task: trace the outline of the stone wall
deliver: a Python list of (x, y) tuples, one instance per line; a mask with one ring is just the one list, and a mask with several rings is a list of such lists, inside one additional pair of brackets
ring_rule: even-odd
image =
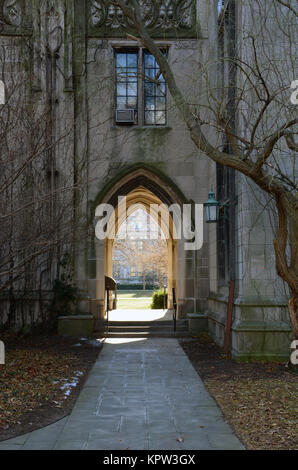
[[(206, 202), (211, 185), (216, 188), (216, 166), (200, 152), (190, 139), (189, 134), (169, 95), (167, 103), (167, 126), (120, 126), (115, 124), (115, 104), (114, 53), (117, 48), (141, 47), (137, 42), (127, 37), (124, 29), (134, 32), (116, 9), (101, 1), (47, 0), (17, 1), (1, 2), (0, 35), (1, 73), (9, 73), (12, 68), (24, 75), (24, 94), (33, 109), (41, 112), (51, 106), (51, 125), (48, 133), (56, 143), (52, 152), (52, 161), (65, 187), (75, 187), (69, 209), (73, 213), (74, 221), (84, 229), (75, 246), (73, 265), (75, 283), (85, 291), (89, 286), (91, 298), (96, 297), (96, 280), (105, 274), (105, 257), (104, 246), (99, 250), (94, 241), (95, 208), (107, 190), (137, 169), (160, 179), (165, 190), (174, 192), (179, 200), (199, 204)], [(236, 212), (236, 285), (232, 331), (232, 354), (241, 360), (267, 358), (287, 358), (289, 350), (290, 327), (286, 306), (288, 292), (276, 273), (272, 245), (275, 223), (274, 214), (263, 210), (269, 201), (245, 178), (238, 175), (236, 179), (236, 193), (238, 197)], [(215, 64), (211, 80), (217, 81), (217, 2), (212, 0), (198, 0), (195, 5), (188, 1), (178, 3), (181, 7), (173, 13), (166, 8), (166, 2), (159, 2), (161, 11), (154, 23), (150, 19), (150, 12), (157, 7), (157, 2), (146, 2), (144, 18), (157, 43), (168, 51), (168, 56), (178, 84), (196, 112), (196, 103), (207, 105), (202, 63)], [(179, 244), (177, 248), (178, 265), (174, 274), (179, 288), (180, 314), (209, 312), (209, 331), (219, 344), (223, 344), (228, 295), (228, 284), (220, 284), (218, 279), (216, 226), (204, 224), (204, 246), (197, 252), (185, 252)], [(244, 2), (238, 2), (238, 19), (243, 31), (249, 26), (250, 17)], [(206, 135), (216, 145), (222, 145), (218, 133), (212, 126), (206, 126)], [(238, 115), (237, 127), (245, 130), (251, 116), (244, 113)], [(25, 318), (38, 318), (38, 307), (36, 303), (27, 308)], [(292, 171), (286, 158), (281, 158), (284, 171)], [(272, 52), (279, 38), (275, 38), (268, 46)], [(243, 57), (249, 59), (252, 50), (243, 50)], [(270, 12), (271, 24), (274, 32), (274, 16)], [(203, 116), (208, 123), (211, 114), (206, 112)], [(10, 305), (6, 303), (2, 311), (7, 312)], [(49, 271), (48, 282), (52, 279)], [(243, 46), (239, 38), (239, 48)]]

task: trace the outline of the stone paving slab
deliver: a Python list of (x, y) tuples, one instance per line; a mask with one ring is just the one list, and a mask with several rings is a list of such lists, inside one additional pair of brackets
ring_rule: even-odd
[(0, 443), (0, 450), (50, 450), (169, 450), (210, 450), (222, 449), (237, 450), (245, 449), (224, 419), (220, 410), (205, 388), (202, 381), (186, 356), (177, 339), (173, 338), (150, 338), (141, 340), (124, 341), (120, 339), (108, 339), (78, 398), (70, 416), (40, 430)]

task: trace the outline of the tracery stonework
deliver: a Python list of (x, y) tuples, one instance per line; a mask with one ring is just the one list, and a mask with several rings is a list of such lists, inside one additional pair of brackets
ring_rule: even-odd
[[(148, 30), (152, 33), (172, 34), (178, 30), (188, 35), (195, 25), (195, 4), (194, 0), (139, 0), (143, 20)], [(125, 17), (121, 9), (112, 4), (109, 0), (90, 0), (89, 19), (90, 17), (90, 27), (93, 31), (104, 32), (109, 30), (114, 36), (121, 36), (128, 30), (132, 30), (133, 26), (132, 21)]]
[(17, 27), (21, 25), (22, 19), (22, 6), (20, 1), (18, 0), (4, 0), (2, 3), (2, 10), (0, 7), (0, 28), (2, 23), (3, 24), (4, 24)]

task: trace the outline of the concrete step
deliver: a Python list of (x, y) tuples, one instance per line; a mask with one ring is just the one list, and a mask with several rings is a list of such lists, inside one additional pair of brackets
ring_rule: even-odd
[(117, 331), (109, 330), (107, 334), (120, 337), (126, 337), (133, 336), (137, 337), (144, 336), (163, 336), (172, 335), (173, 333), (181, 335), (188, 335), (189, 332), (186, 330), (176, 330), (176, 332), (170, 330), (164, 331), (143, 331), (145, 330), (137, 331)]
[[(112, 326), (139, 326), (149, 326), (147, 327), (154, 326), (173, 327), (173, 321), (161, 321), (155, 320), (157, 321), (109, 321), (109, 325)], [(177, 320), (176, 324), (180, 326), (183, 326), (188, 328), (188, 320)]]
[(153, 337), (176, 337), (189, 336), (188, 325), (188, 321), (183, 319), (184, 320), (177, 320), (176, 328), (176, 332), (174, 332), (174, 328), (173, 321), (154, 321), (150, 322), (142, 321), (113, 321), (109, 322), (109, 329), (107, 335), (110, 338), (130, 338)]
[(176, 332), (174, 332), (174, 326), (173, 321), (169, 320), (161, 321), (157, 320), (153, 321), (110, 321), (107, 337), (112, 338), (129, 338), (154, 337), (176, 337), (189, 336), (188, 319), (179, 319), (176, 324)]
[(107, 335), (105, 336), (108, 338), (137, 338), (158, 337), (162, 337), (166, 338), (171, 337), (186, 337), (191, 336), (190, 332), (188, 331), (179, 331), (173, 332), (175, 331), (154, 332), (142, 331), (138, 332), (134, 331), (130, 332), (117, 332), (109, 331)]
[[(125, 331), (166, 331), (173, 330), (174, 328), (172, 324), (171, 327), (167, 326), (140, 326), (136, 325), (126, 326), (119, 326), (109, 325), (109, 330), (114, 331), (120, 331), (118, 332)], [(176, 329), (180, 331), (188, 331), (188, 327), (186, 326), (177, 325)]]

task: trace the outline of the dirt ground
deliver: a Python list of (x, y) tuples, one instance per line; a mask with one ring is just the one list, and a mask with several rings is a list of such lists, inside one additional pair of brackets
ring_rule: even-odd
[(65, 338), (50, 334), (23, 337), (10, 333), (0, 332), (0, 340), (5, 342), (6, 356), (5, 365), (0, 365), (0, 441), (24, 434), (48, 425), (62, 418), (70, 413), (77, 397), (101, 349), (102, 344), (97, 341), (97, 347), (89, 344), (84, 341), (80, 342), (79, 338)]
[(181, 345), (204, 382), (207, 389), (215, 399), (222, 410), (227, 420), (247, 449), (272, 450), (292, 450), (298, 448), (298, 424), (297, 403), (298, 381), (297, 370), (286, 368), (285, 364), (271, 363), (238, 363), (223, 355), (223, 351), (206, 335), (194, 340), (181, 340)]

